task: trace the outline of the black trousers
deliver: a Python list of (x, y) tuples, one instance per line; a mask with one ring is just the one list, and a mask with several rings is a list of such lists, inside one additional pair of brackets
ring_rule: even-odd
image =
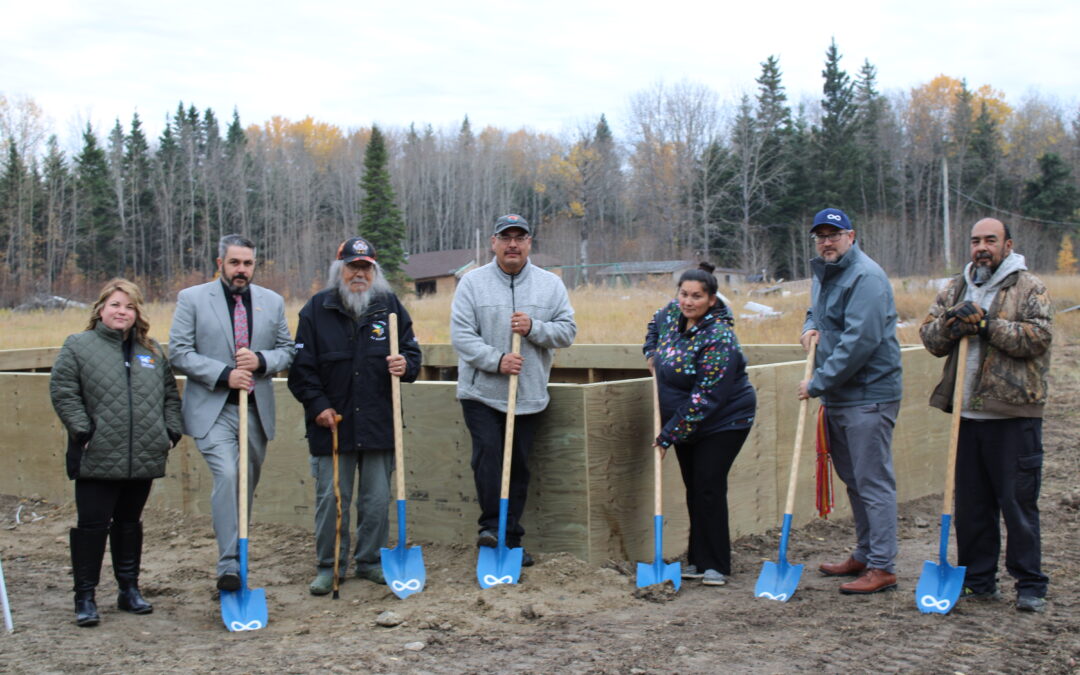
[(1000, 420), (962, 420), (960, 426), (956, 472), (956, 525), (959, 565), (966, 567), (965, 585), (977, 592), (986, 592), (996, 588), (996, 576), (1001, 545), (1000, 521), (1003, 517), (1007, 530), (1006, 569), (1016, 580), (1017, 595), (1045, 597), (1049, 578), (1041, 572), (1041, 541), (1038, 503), (1043, 459), (1042, 436), (1042, 420), (1038, 418), (1011, 418)]
[(731, 574), (731, 562), (727, 483), (728, 474), (750, 431), (746, 428), (712, 434), (692, 444), (677, 444), (675, 448), (685, 488), (690, 527), (688, 563), (697, 567), (699, 571), (713, 569), (725, 575)]
[(77, 510), (77, 527), (87, 529), (107, 529), (114, 523), (138, 523), (151, 490), (152, 479), (118, 480), (75, 479), (75, 498)]
[[(472, 437), (472, 457), (471, 462), (481, 514), (478, 520), (480, 530), (497, 530), (498, 526), (506, 414), (477, 401), (461, 400), (465, 423)], [(520, 521), (525, 507), (530, 476), (527, 464), (529, 454), (540, 414), (515, 415), (511, 468), (509, 485), (506, 539), (508, 547), (519, 547), (524, 531)]]

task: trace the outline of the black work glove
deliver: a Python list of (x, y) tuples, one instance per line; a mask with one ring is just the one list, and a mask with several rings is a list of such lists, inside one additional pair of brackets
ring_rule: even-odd
[(975, 335), (979, 333), (979, 324), (966, 323), (955, 318), (947, 320), (945, 326), (950, 339), (957, 340), (969, 336)]
[(955, 319), (964, 323), (977, 325), (984, 318), (984, 311), (977, 305), (970, 301), (964, 301), (947, 310), (945, 314), (948, 324), (950, 319)]

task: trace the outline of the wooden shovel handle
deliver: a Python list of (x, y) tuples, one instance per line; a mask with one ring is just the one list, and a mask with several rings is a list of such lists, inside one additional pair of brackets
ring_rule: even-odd
[[(518, 383), (518, 375), (512, 373), (509, 377), (506, 422), (505, 426), (504, 451), (501, 481), (500, 499), (508, 499), (514, 433), (516, 402)], [(517, 333), (513, 333), (512, 340), (511, 352), (515, 354), (519, 353), (521, 336)]]
[[(662, 459), (663, 449), (659, 446), (655, 448), (654, 457), (654, 515), (662, 515)], [(654, 416), (654, 439), (659, 436), (663, 427), (662, 422), (660, 408), (658, 388), (658, 379), (655, 372), (652, 379), (653, 406)]]
[[(800, 404), (796, 428), (790, 473), (784, 514), (789, 514), (793, 513), (799, 464), (809, 399), (803, 399)], [(817, 336), (811, 338), (803, 379), (808, 380), (812, 378), (816, 356)]]
[(239, 452), (238, 461), (238, 539), (247, 539), (248, 535), (248, 417), (248, 393), (246, 389), (238, 389), (239, 412), (238, 447)]
[(333, 583), (332, 589), (334, 599), (339, 598), (339, 554), (341, 546), (341, 530), (342, 516), (339, 469), (339, 437), (338, 426), (344, 418), (339, 414), (334, 416), (331, 428), (332, 443), (333, 487), (335, 497), (336, 519), (334, 552)]
[(958, 448), (958, 440), (961, 417), (961, 411), (963, 403), (964, 386), (969, 337), (962, 337), (959, 342), (957, 356), (956, 374), (954, 384), (950, 433), (946, 472), (946, 478), (943, 501), (943, 515), (952, 515), (955, 476), (955, 467)]
[[(405, 499), (404, 465), (403, 448), (403, 428), (400, 393), (400, 376), (391, 375), (391, 392), (393, 416), (393, 428), (395, 455), (396, 492), (398, 501)], [(398, 329), (398, 315), (392, 312), (389, 316), (390, 340), (390, 355), (399, 356)]]

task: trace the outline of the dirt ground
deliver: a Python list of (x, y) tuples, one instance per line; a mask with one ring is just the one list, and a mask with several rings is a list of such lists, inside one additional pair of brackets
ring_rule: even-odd
[[(807, 563), (795, 597), (786, 604), (753, 598), (753, 587), (764, 560), (776, 560), (776, 532), (735, 541), (733, 578), (725, 588), (707, 588), (688, 581), (677, 594), (663, 589), (635, 593), (632, 561), (613, 561), (596, 568), (565, 554), (537, 556), (539, 564), (524, 571), (520, 585), (481, 590), (476, 582), (474, 547), (422, 544), (428, 579), (425, 591), (400, 601), (384, 587), (351, 578), (342, 585), (340, 600), (309, 596), (313, 540), (307, 529), (255, 523), (251, 531), (252, 587), (266, 589), (271, 618), (267, 629), (231, 634), (223, 628), (213, 586), (214, 541), (208, 519), (159, 510), (147, 511), (142, 591), (156, 608), (150, 616), (132, 616), (115, 609), (115, 587), (108, 561), (97, 593), (103, 622), (96, 628), (77, 628), (73, 622), (67, 530), (74, 522), (74, 506), (48, 504), (30, 497), (0, 497), (0, 550), (16, 627), (13, 635), (0, 634), (0, 671), (20, 673), (298, 673), (321, 672), (425, 673), (769, 673), (894, 672), (917, 673), (1080, 673), (1080, 427), (1080, 345), (1055, 345), (1052, 396), (1043, 434), (1046, 456), (1042, 497), (1044, 568), (1051, 578), (1048, 609), (1042, 616), (1016, 612), (1010, 582), (1002, 567), (1005, 601), (965, 601), (947, 616), (917, 612), (913, 595), (923, 560), (936, 560), (940, 496), (901, 505), (899, 591), (861, 597), (839, 595), (836, 580), (818, 576), (815, 565), (847, 555), (853, 540), (851, 521), (819, 521), (793, 532), (789, 560)], [(375, 618), (389, 609), (403, 621), (395, 627), (377, 626)]]

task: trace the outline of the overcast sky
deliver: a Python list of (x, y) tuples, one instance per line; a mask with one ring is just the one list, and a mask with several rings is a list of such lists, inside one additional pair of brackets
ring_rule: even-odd
[(554, 0), (523, 2), (467, 0), (244, 2), (193, 0), (166, 3), (143, 0), (0, 0), (0, 94), (30, 97), (43, 107), (59, 137), (70, 144), (76, 127), (90, 120), (104, 134), (118, 116), (126, 128), (136, 109), (153, 137), (180, 101), (213, 110), (226, 122), (236, 107), (245, 126), (278, 115), (295, 120), (310, 116), (348, 129), (372, 124), (456, 126), (467, 113), (476, 129), (490, 124), (512, 130), (524, 127), (560, 134), (606, 113), (618, 132), (625, 118), (629, 96), (662, 81), (673, 83), (685, 79), (708, 85), (729, 103), (753, 89), (763, 59), (777, 54), (791, 101), (820, 98), (824, 52), (834, 36), (844, 57), (842, 64), (853, 76), (865, 58), (877, 67), (881, 90), (907, 90), (942, 74), (966, 79), (973, 89), (986, 83), (1002, 91), (1014, 106), (1033, 92), (1072, 111), (1080, 98), (1080, 3), (1073, 0), (905, 0), (809, 2), (733, 2)]

